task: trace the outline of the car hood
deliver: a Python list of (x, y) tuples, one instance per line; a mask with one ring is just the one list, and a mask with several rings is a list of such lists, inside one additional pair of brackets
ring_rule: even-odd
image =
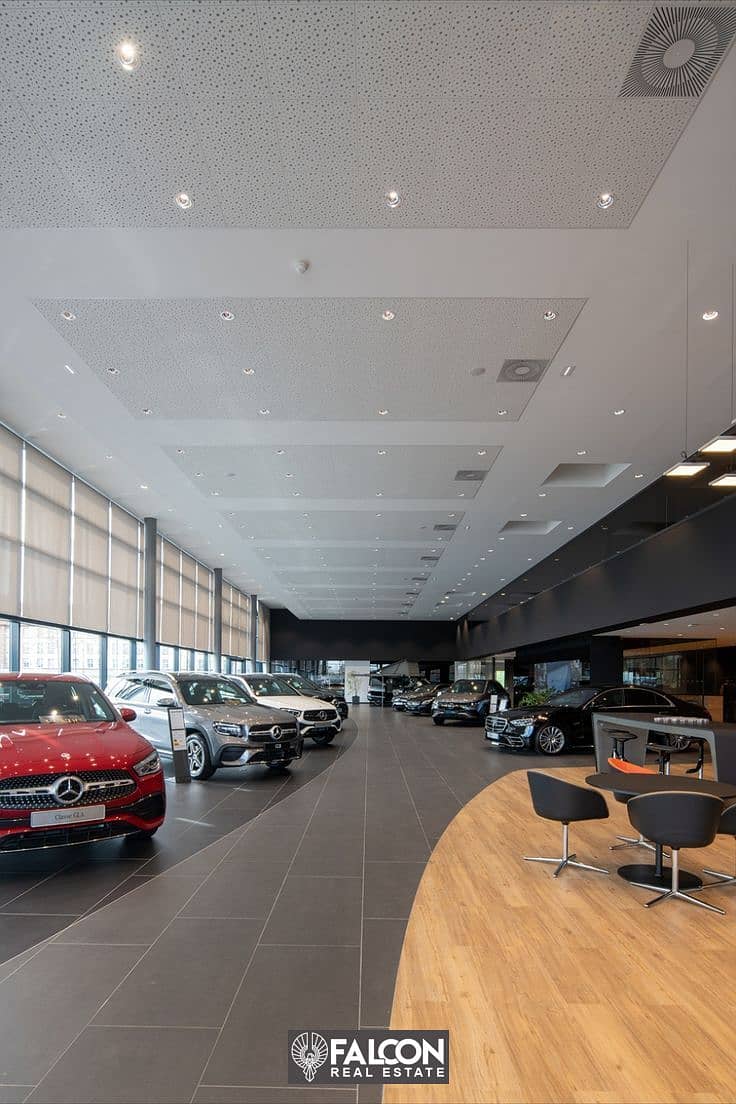
[(447, 693), (441, 694), (439, 700), (444, 705), (463, 705), (474, 704), (481, 700), (485, 700), (485, 696), (478, 693), (466, 692), (468, 693), (459, 693), (453, 694)]
[(527, 706), (504, 711), (499, 714), (494, 714), (490, 716), (500, 716), (509, 721), (517, 719), (522, 719), (531, 718), (535, 720), (548, 720), (555, 710), (551, 707), (540, 705)]
[(219, 705), (188, 707), (187, 713), (197, 715), (209, 722), (253, 725), (258, 724), (277, 724), (284, 725), (293, 722), (293, 716), (281, 709), (272, 707), (271, 702), (275, 703), (277, 699), (260, 699), (264, 704)]
[(305, 710), (325, 709), (329, 704), (325, 700), (295, 695), (283, 696), (267, 696), (259, 698), (259, 702), (273, 707), (287, 710), (292, 709), (301, 712)]
[(138, 762), (153, 750), (151, 744), (123, 721), (101, 723), (8, 725), (0, 725), (0, 779), (22, 775), (94, 770), (125, 769)]

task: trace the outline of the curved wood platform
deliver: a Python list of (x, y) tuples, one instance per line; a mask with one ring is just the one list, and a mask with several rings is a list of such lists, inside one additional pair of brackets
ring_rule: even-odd
[[(642, 904), (653, 892), (630, 886), (614, 873), (625, 862), (651, 861), (642, 850), (609, 851), (615, 833), (632, 834), (624, 807), (607, 795), (611, 819), (571, 827), (571, 847), (581, 860), (611, 869), (610, 877), (570, 869), (554, 880), (549, 866), (522, 862), (523, 854), (559, 855), (560, 835), (557, 825), (536, 818), (531, 808), (525, 770), (519, 770), (488, 786), (459, 813), (438, 843), (421, 881), (407, 929), (394, 996), (391, 1026), (397, 1029), (449, 1028), (451, 1061), (449, 1086), (386, 1086), (382, 1099), (389, 1104), (419, 1101), (587, 1104), (733, 1102), (736, 1096), (733, 1056), (736, 1049), (736, 888), (709, 891), (708, 900), (727, 909), (725, 918), (676, 900), (647, 911)], [(705, 865), (730, 872), (734, 866), (734, 841), (720, 837), (710, 849), (682, 853), (682, 868), (700, 872)], [(581, 783), (592, 768), (570, 768), (552, 772)]]

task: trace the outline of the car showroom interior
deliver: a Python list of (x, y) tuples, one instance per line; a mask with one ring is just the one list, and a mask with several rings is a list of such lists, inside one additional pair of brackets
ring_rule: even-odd
[(736, 1), (714, 0), (0, 0), (0, 1104), (735, 1104), (736, 1009)]

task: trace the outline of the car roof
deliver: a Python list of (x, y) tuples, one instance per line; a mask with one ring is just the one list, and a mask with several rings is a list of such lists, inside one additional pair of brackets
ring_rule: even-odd
[(87, 682), (93, 684), (93, 680), (87, 676), (82, 674), (66, 673), (51, 673), (42, 671), (37, 673), (31, 672), (0, 672), (0, 679), (4, 680), (25, 681), (36, 681), (41, 680), (59, 682)]

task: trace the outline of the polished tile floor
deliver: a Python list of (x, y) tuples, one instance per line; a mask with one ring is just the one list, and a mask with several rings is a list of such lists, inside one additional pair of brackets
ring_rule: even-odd
[[(435, 842), (460, 808), (492, 779), (537, 760), (496, 753), (484, 743), (480, 729), (436, 728), (429, 721), (360, 706), (337, 746), (309, 752), (288, 777), (217, 776), (213, 782), (183, 788), (171, 785), (167, 829), (141, 853), (119, 856), (121, 844), (105, 844), (100, 852), (48, 857), (1, 871), (3, 898), (0, 927), (9, 959), (0, 970), (0, 1102), (197, 1102), (201, 1104), (256, 1104), (320, 1099), (357, 1101), (357, 1090), (286, 1088), (287, 1031), (291, 1028), (387, 1026), (404, 929), (419, 879)], [(360, 1101), (378, 1099), (371, 1090), (360, 1089)]]

